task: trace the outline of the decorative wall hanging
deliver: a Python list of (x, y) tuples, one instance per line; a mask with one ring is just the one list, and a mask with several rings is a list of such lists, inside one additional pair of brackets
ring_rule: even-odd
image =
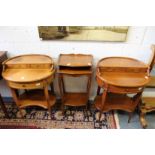
[(39, 26), (38, 29), (39, 33), (39, 37), (43, 39), (41, 40), (59, 40), (57, 39), (64, 40), (83, 40), (102, 41), (122, 41), (126, 41), (126, 38), (128, 30), (129, 27), (127, 26)]

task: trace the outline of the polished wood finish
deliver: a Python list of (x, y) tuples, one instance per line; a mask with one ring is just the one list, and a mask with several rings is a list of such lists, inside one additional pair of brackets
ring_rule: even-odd
[(53, 73), (55, 72), (51, 72), (52, 74), (52, 75), (44, 80), (39, 80), (32, 82), (17, 82), (7, 81), (8, 85), (12, 88), (19, 89), (38, 89), (42, 88), (46, 85), (50, 85), (52, 82), (54, 78), (54, 74)]
[(64, 96), (64, 105), (71, 106), (85, 106), (88, 100), (88, 98), (87, 93), (65, 93)]
[(45, 109), (48, 109), (48, 103), (49, 101), (51, 107), (52, 106), (55, 104), (55, 98), (51, 93), (50, 91), (48, 92), (49, 96), (48, 100), (49, 100), (47, 103), (46, 98), (48, 98), (44, 96), (44, 92), (41, 90), (30, 90), (32, 91), (24, 92), (23, 95), (22, 93), (18, 99), (19, 106), (22, 108), (29, 106), (39, 106)]
[[(2, 78), (1, 74), (2, 76), (2, 68), (3, 68), (2, 64), (6, 59), (7, 61), (7, 52), (5, 51), (0, 51), (0, 81)], [(4, 113), (6, 118), (9, 118), (9, 115), (6, 108), (1, 95), (0, 93), (0, 105)]]
[[(135, 71), (136, 72), (140, 69), (144, 69), (145, 72), (147, 68), (146, 69), (147, 65), (142, 62), (132, 58), (124, 57), (106, 57), (108, 58), (104, 58), (99, 61), (98, 66), (100, 70), (102, 69), (106, 70), (106, 68), (110, 70), (108, 71), (119, 69), (119, 72), (121, 68), (123, 71), (127, 71), (127, 72), (131, 71), (131, 72)], [(111, 61), (112, 59), (112, 63)]]
[[(126, 87), (126, 86), (130, 88), (131, 87), (135, 88), (138, 87), (144, 86), (148, 80), (149, 76), (148, 78), (147, 74), (141, 73), (129, 73), (115, 72), (103, 72), (99, 75), (97, 75), (100, 79), (105, 81), (109, 84), (113, 86), (115, 86)], [(119, 75), (117, 74), (119, 73)]]
[[(108, 93), (106, 97), (107, 97), (105, 104), (104, 102), (104, 107), (102, 111), (102, 112), (106, 112), (112, 110), (110, 109), (117, 110), (122, 110), (126, 109), (124, 110), (128, 112), (133, 112), (136, 106), (136, 104), (133, 105), (133, 101), (132, 98), (131, 98), (126, 95), (122, 94)], [(95, 102), (97, 109), (102, 109), (102, 103), (101, 105), (102, 97), (101, 95), (100, 95), (98, 96), (97, 96), (96, 100), (96, 104)]]
[[(141, 101), (141, 97), (144, 87), (149, 81), (148, 71), (149, 69), (148, 65), (144, 64), (144, 63), (137, 60), (131, 58), (121, 57), (107, 57), (109, 58), (104, 58), (99, 61), (97, 65), (96, 78), (98, 85), (97, 96), (95, 100), (95, 104), (96, 108), (100, 111), (100, 118), (102, 112), (106, 112), (112, 110), (122, 110), (126, 111), (130, 113), (129, 121), (130, 121), (131, 115), (131, 114), (135, 109), (140, 102)], [(129, 94), (136, 94), (132, 97), (130, 97), (126, 95)], [(100, 94), (100, 89), (103, 88), (104, 90), (102, 94)]]
[(3, 76), (7, 81), (18, 82), (32, 82), (44, 79), (50, 77), (52, 73), (53, 75), (54, 69), (53, 61), (49, 56), (43, 55), (31, 54), (33, 55), (26, 55), (18, 56), (11, 58), (7, 60), (3, 63)]
[[(89, 99), (90, 88), (91, 84), (92, 68), (92, 63), (93, 59), (92, 55), (76, 54), (60, 54), (58, 62), (58, 69), (59, 83), (60, 93), (62, 100), (62, 110), (64, 110), (64, 106), (86, 106), (87, 108), (87, 104)], [(86, 92), (82, 93), (76, 92), (77, 93), (66, 92), (65, 88), (64, 79), (64, 75), (76, 77), (83, 76), (87, 76), (88, 80), (87, 84), (87, 88)]]
[(92, 67), (92, 57), (93, 59), (92, 55), (76, 54), (60, 54), (59, 58), (59, 62), (58, 63), (60, 67), (65, 66), (63, 67), (68, 67), (66, 66), (71, 67)]
[[(48, 109), (50, 113), (51, 111), (51, 106), (53, 106), (56, 100), (54, 96), (48, 91), (48, 86), (53, 82), (55, 69), (54, 68), (53, 59), (48, 56), (44, 55), (33, 54), (29, 55), (23, 55), (15, 57), (9, 59), (3, 63), (3, 72), (2, 74), (7, 83), (11, 90), (13, 98), (20, 110), (28, 106), (39, 106), (43, 108)], [(17, 90), (25, 90), (24, 93), (20, 94)]]
[[(155, 97), (151, 96), (153, 97), (144, 97), (143, 95), (142, 100), (142, 104), (140, 106), (140, 121), (143, 128), (146, 128), (148, 125), (147, 121), (145, 115), (146, 117), (146, 113), (150, 112), (155, 111)], [(150, 67), (149, 71), (151, 72), (151, 70), (152, 70), (155, 63), (155, 45), (153, 45), (151, 46), (152, 52), (149, 64), (149, 69)], [(147, 84), (146, 88), (155, 88), (155, 76), (151, 76), (150, 78), (150, 82)]]

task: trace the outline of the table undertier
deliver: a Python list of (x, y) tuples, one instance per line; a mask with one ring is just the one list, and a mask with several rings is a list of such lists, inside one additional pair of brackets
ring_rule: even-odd
[(63, 97), (64, 99), (64, 100), (63, 104), (69, 106), (86, 106), (88, 101), (88, 94), (86, 93), (65, 93)]
[[(18, 103), (20, 108), (23, 108), (29, 106), (39, 106), (45, 109), (49, 108), (48, 107), (48, 102), (47, 102), (44, 94), (44, 90), (32, 90), (25, 92), (19, 96), (19, 100), (18, 98), (19, 102)], [(53, 106), (54, 105), (56, 100), (55, 96), (52, 95), (50, 91), (49, 92), (49, 98), (50, 106)]]
[(123, 110), (129, 112), (133, 112), (133, 111), (135, 108), (136, 107), (132, 104), (134, 104), (133, 99), (129, 97), (126, 95), (110, 93), (108, 94), (107, 95), (106, 100), (104, 104), (104, 106), (102, 106), (102, 95), (98, 95), (95, 100), (95, 105), (98, 110), (103, 110), (101, 111), (106, 112), (112, 110)]

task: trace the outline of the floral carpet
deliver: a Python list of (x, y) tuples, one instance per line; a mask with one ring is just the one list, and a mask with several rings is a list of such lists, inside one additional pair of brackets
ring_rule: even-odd
[(64, 114), (63, 115), (59, 108), (53, 108), (50, 116), (48, 111), (41, 108), (35, 107), (30, 107), (25, 109), (26, 115), (22, 119), (20, 114), (16, 105), (9, 103), (11, 104), (6, 104), (7, 110), (9, 114), (10, 118), (11, 119), (6, 119), (3, 112), (0, 106), (0, 129), (114, 129), (119, 128), (119, 124), (117, 120), (117, 116), (118, 115), (113, 112), (105, 113), (102, 114), (100, 122), (99, 119), (99, 112), (93, 109), (86, 111), (83, 107), (73, 108), (70, 107), (66, 109)]

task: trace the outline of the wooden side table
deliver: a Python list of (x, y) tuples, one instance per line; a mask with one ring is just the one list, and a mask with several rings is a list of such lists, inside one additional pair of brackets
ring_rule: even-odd
[[(43, 108), (48, 109), (51, 114), (51, 106), (53, 106), (54, 105), (56, 100), (54, 96), (48, 91), (48, 87), (52, 82), (54, 78), (54, 73), (55, 71), (53, 61), (51, 57), (44, 55), (33, 54), (29, 55), (23, 55), (15, 57), (9, 59), (3, 63), (3, 71), (2, 75), (7, 82), (7, 83), (11, 90), (14, 100), (19, 108), (20, 111), (23, 116), (21, 109), (30, 106), (39, 106)], [(19, 89), (25, 90), (21, 95), (18, 91)]]
[[(7, 52), (5, 51), (0, 51), (0, 81), (2, 79), (2, 75), (1, 77), (2, 72), (2, 68), (3, 68), (2, 64), (7, 58)], [(0, 93), (0, 104), (3, 111), (5, 115), (5, 117), (9, 118), (9, 115), (6, 108), (2, 98)]]
[[(100, 118), (102, 112), (106, 112), (112, 110), (123, 110), (129, 112), (129, 118), (128, 122), (130, 121), (132, 114), (137, 106), (141, 101), (141, 97), (143, 90), (144, 87), (149, 81), (148, 71), (149, 67), (145, 64), (137, 60), (129, 58), (121, 57), (110, 57), (100, 60), (97, 66), (96, 78), (98, 85), (97, 96), (95, 101), (95, 105), (96, 107), (100, 112)], [(101, 96), (100, 93), (100, 89), (103, 88), (104, 90)], [(129, 94), (136, 94), (132, 97), (130, 97), (126, 95)]]
[[(58, 69), (59, 83), (60, 93), (62, 100), (62, 109), (64, 112), (64, 106), (86, 106), (87, 108), (87, 103), (89, 99), (90, 88), (91, 84), (92, 70), (92, 63), (93, 59), (92, 55), (76, 54), (60, 54), (58, 62)], [(63, 79), (65, 75), (75, 77), (83, 76), (87, 76), (88, 77), (87, 88), (86, 92), (83, 93), (77, 92), (76, 93), (66, 92), (64, 84), (64, 79)]]
[[(145, 116), (147, 115), (145, 114), (153, 111), (155, 111), (155, 97), (151, 96), (153, 97), (142, 97), (142, 102), (140, 106), (140, 122), (143, 128), (147, 128), (148, 124)], [(151, 88), (155, 89), (155, 76), (151, 76), (150, 78), (150, 82), (147, 84), (146, 88)]]
[[(140, 111), (140, 121), (143, 128), (146, 128), (148, 125), (147, 121), (145, 115), (146, 117), (146, 113), (150, 112), (155, 111), (155, 97), (151, 96), (152, 97), (147, 96), (143, 96), (142, 99), (142, 103), (139, 107)], [(155, 89), (155, 78), (154, 71), (151, 74), (151, 72), (153, 69), (155, 62), (155, 45), (151, 45), (151, 48), (152, 52), (150, 56), (150, 60), (148, 64), (149, 64), (150, 77), (150, 81), (146, 86), (146, 88), (152, 89), (151, 88)]]

